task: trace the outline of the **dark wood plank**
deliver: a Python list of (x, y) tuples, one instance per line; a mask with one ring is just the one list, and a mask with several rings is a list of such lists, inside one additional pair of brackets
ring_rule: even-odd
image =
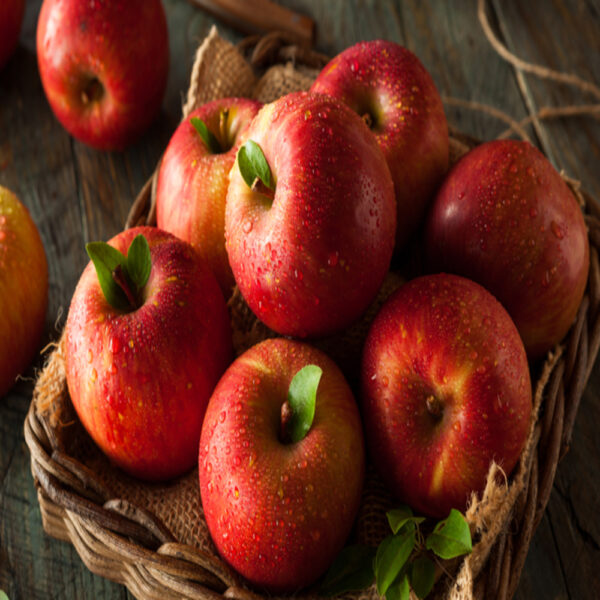
[(567, 585), (562, 568), (561, 559), (556, 547), (556, 541), (548, 513), (545, 513), (535, 534), (532, 539), (528, 555), (514, 600), (548, 599), (559, 600), (567, 600), (569, 596)]
[[(455, 5), (434, 0), (426, 2), (409, 2), (402, 5), (407, 37), (407, 45), (414, 50), (431, 73), (441, 93), (445, 96), (487, 104), (501, 110), (516, 119), (524, 118), (527, 113), (511, 68), (502, 62), (490, 46), (477, 25), (475, 3), (463, 3), (458, 10)], [(492, 139), (505, 128), (504, 124), (484, 113), (463, 108), (457, 108), (447, 104), (446, 110), (449, 122), (457, 128), (482, 140)]]

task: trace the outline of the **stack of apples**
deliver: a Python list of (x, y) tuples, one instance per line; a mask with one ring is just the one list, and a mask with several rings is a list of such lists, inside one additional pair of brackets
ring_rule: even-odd
[[(560, 176), (545, 158), (528, 143), (511, 141), (486, 142), (467, 154), (448, 172), (448, 131), (442, 103), (430, 75), (410, 51), (392, 42), (374, 41), (353, 45), (326, 65), (309, 92), (293, 93), (265, 106), (246, 99), (225, 98), (203, 106), (180, 124), (164, 154), (157, 184), (157, 228), (135, 228), (87, 249), (92, 258), (75, 292), (66, 327), (68, 389), (83, 424), (109, 458), (131, 474), (152, 480), (173, 477), (198, 464), (202, 507), (219, 554), (257, 588), (274, 592), (293, 591), (313, 583), (323, 574), (349, 537), (360, 503), (367, 455), (396, 497), (429, 516), (445, 516), (452, 507), (464, 510), (472, 492), (481, 492), (492, 460), (508, 473), (514, 468), (530, 430), (532, 394), (528, 360), (538, 360), (566, 334), (580, 303), (587, 280), (589, 248), (581, 209)], [(341, 331), (359, 320), (376, 296), (391, 265), (400, 260), (417, 235), (429, 270), (393, 293), (375, 317), (364, 344), (360, 389), (351, 389), (338, 366), (310, 341)], [(235, 283), (256, 317), (281, 336), (251, 348), (233, 361), (226, 304)]]

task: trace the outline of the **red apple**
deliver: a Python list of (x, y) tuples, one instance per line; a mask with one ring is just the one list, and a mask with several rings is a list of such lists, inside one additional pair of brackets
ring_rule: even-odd
[[(142, 227), (121, 232), (108, 243), (125, 255), (139, 233), (148, 241), (151, 265), (147, 282), (135, 293), (130, 285), (122, 285), (127, 297), (132, 299), (132, 306), (116, 308), (107, 301), (92, 262), (84, 270), (73, 296), (66, 325), (66, 368), (69, 393), (80, 420), (101, 450), (117, 465), (134, 476), (149, 480), (160, 480), (174, 477), (191, 468), (196, 461), (201, 427), (208, 400), (219, 378), (229, 364), (232, 355), (230, 326), (223, 296), (214, 277), (191, 246), (169, 234), (154, 228)], [(131, 276), (122, 276), (115, 267), (111, 272), (114, 280), (130, 282)]]
[(456, 275), (440, 274), (421, 277), (407, 283), (392, 295), (375, 318), (365, 344), (362, 369), (362, 412), (371, 459), (395, 495), (419, 512), (435, 517), (445, 517), (451, 508), (464, 509), (472, 491), (484, 489), (490, 463), (493, 459), (509, 474), (518, 459), (528, 435), (532, 405), (531, 383), (525, 351), (515, 325), (499, 302), (480, 285)]
[(432, 197), (448, 168), (449, 147), (447, 123), (441, 98), (431, 76), (416, 56), (405, 48), (391, 41), (376, 40), (360, 42), (350, 47), (334, 58), (325, 66), (311, 87), (311, 91), (330, 95), (340, 99), (365, 119), (374, 134), (387, 162), (393, 179), (397, 203), (397, 248), (401, 247), (413, 233), (423, 218)]
[(27, 209), (12, 192), (0, 185), (0, 341), (0, 397), (7, 393), (14, 383), (16, 376), (24, 370), (32, 359), (37, 348), (44, 328), (48, 297), (48, 270), (45, 252), (39, 233)]
[(432, 269), (454, 272), (477, 281), (494, 294), (507, 310), (518, 328), (530, 358), (540, 357), (564, 337), (575, 317), (586, 286), (589, 264), (589, 243), (581, 209), (566, 184), (548, 160), (528, 142), (506, 140), (483, 143), (463, 157), (446, 178), (436, 197), (428, 218), (426, 240), (427, 253)]
[[(227, 257), (224, 234), (225, 204), (230, 170), (234, 163), (242, 134), (262, 105), (258, 102), (242, 98), (227, 98), (208, 103), (196, 109), (177, 128), (163, 156), (159, 172), (156, 194), (156, 208), (157, 226), (191, 243), (198, 250), (215, 275), (225, 296), (228, 297), (235, 282)], [(200, 119), (212, 135), (208, 144), (193, 123), (197, 123), (196, 119)]]
[(25, 0), (3, 0), (0, 3), (0, 69), (2, 69), (14, 51), (17, 45), (24, 13), (25, 4)]
[[(237, 359), (224, 374), (210, 400), (202, 430), (199, 458), (199, 478), (203, 509), (212, 538), (221, 556), (253, 585), (275, 592), (293, 591), (311, 583), (324, 573), (342, 547), (350, 531), (359, 506), (365, 467), (363, 434), (358, 409), (351, 391), (339, 369), (325, 354), (301, 342), (279, 338), (265, 341), (253, 347)], [(305, 436), (297, 441), (288, 441), (286, 425), (290, 423), (288, 391), (296, 374), (307, 365), (316, 365), (323, 370), (316, 392), (314, 419)]]
[(54, 114), (71, 135), (90, 146), (105, 150), (121, 150), (137, 138), (149, 125), (159, 111), (166, 85), (169, 60), (168, 35), (165, 14), (160, 0), (112, 0), (108, 1), (44, 0), (39, 17), (37, 31), (37, 53), (39, 70), (44, 90)]
[(281, 334), (302, 337), (317, 337), (341, 330), (359, 317), (376, 295), (390, 264), (394, 244), (396, 209), (389, 170), (374, 138), (363, 121), (339, 100), (298, 91), (262, 108), (246, 132), (245, 139), (255, 142), (262, 150), (273, 180), (274, 191), (262, 185), (249, 187), (239, 170), (241, 148), (231, 174), (227, 198), (225, 234), (227, 252), (237, 285), (252, 311), (269, 327)]

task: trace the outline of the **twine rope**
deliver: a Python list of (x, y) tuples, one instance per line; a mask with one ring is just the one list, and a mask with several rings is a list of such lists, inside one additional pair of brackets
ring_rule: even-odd
[[(600, 103), (590, 104), (575, 104), (558, 107), (544, 106), (533, 114), (519, 121), (514, 119), (503, 111), (493, 106), (477, 102), (446, 96), (441, 97), (445, 104), (468, 109), (487, 114), (506, 123), (510, 126), (498, 135), (496, 139), (504, 139), (516, 133), (521, 139), (532, 142), (524, 128), (530, 124), (542, 120), (576, 117), (585, 117), (600, 118)], [(477, 15), (483, 31), (488, 41), (499, 56), (519, 70), (532, 74), (542, 79), (546, 79), (574, 87), (585, 93), (589, 94), (600, 100), (600, 88), (592, 82), (572, 73), (561, 72), (542, 65), (528, 62), (515, 55), (501, 42), (492, 29), (486, 13), (486, 0), (477, 0)]]
[(493, 31), (488, 20), (485, 9), (485, 0), (478, 0), (478, 9), (477, 14), (484, 33), (492, 46), (500, 56), (517, 68), (523, 71), (531, 73), (541, 78), (553, 80), (557, 82), (573, 86), (585, 92), (593, 95), (600, 100), (600, 88), (593, 83), (574, 74), (562, 72), (541, 65), (528, 62), (523, 60), (509, 51), (503, 43), (498, 38)]

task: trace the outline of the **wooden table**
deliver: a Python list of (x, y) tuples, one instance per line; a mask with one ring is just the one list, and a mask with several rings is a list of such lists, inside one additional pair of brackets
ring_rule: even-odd
[[(85, 262), (84, 242), (112, 237), (121, 229), (134, 196), (151, 172), (179, 119), (182, 94), (186, 89), (194, 50), (215, 20), (182, 0), (164, 0), (170, 32), (171, 58), (169, 82), (161, 116), (139, 142), (124, 153), (104, 153), (91, 150), (69, 137), (52, 115), (41, 88), (35, 57), (35, 31), (41, 0), (29, 0), (18, 50), (0, 76), (0, 183), (14, 190), (29, 208), (41, 232), (50, 265), (50, 297), (45, 340), (56, 339), (64, 323), (72, 293)], [(595, 101), (576, 90), (521, 73), (498, 57), (483, 35), (473, 2), (365, 0), (286, 0), (280, 3), (311, 16), (317, 23), (316, 48), (330, 56), (359, 40), (381, 37), (400, 42), (416, 52), (431, 73), (443, 95), (489, 103), (520, 120), (545, 104), (560, 105)], [(34, 368), (0, 402), (0, 586), (12, 600), (42, 598), (111, 599), (132, 597), (125, 588), (91, 574), (70, 545), (45, 535), (29, 466), (29, 454), (22, 435), (22, 426), (32, 395)], [(516, 598), (597, 598), (600, 590), (600, 436), (595, 435), (600, 419), (600, 365), (596, 366), (581, 402), (571, 449), (560, 465), (548, 509), (533, 540)], [(600, 0), (560, 0), (544, 3), (492, 0), (487, 10), (492, 25), (509, 48), (522, 58), (600, 82)], [(586, 189), (600, 199), (600, 123), (590, 117), (539, 123), (529, 133), (557, 167), (583, 182)], [(449, 122), (462, 130), (483, 139), (492, 139), (505, 128), (497, 120), (476, 112), (448, 107)], [(234, 42), (242, 37), (216, 20), (222, 34)]]

